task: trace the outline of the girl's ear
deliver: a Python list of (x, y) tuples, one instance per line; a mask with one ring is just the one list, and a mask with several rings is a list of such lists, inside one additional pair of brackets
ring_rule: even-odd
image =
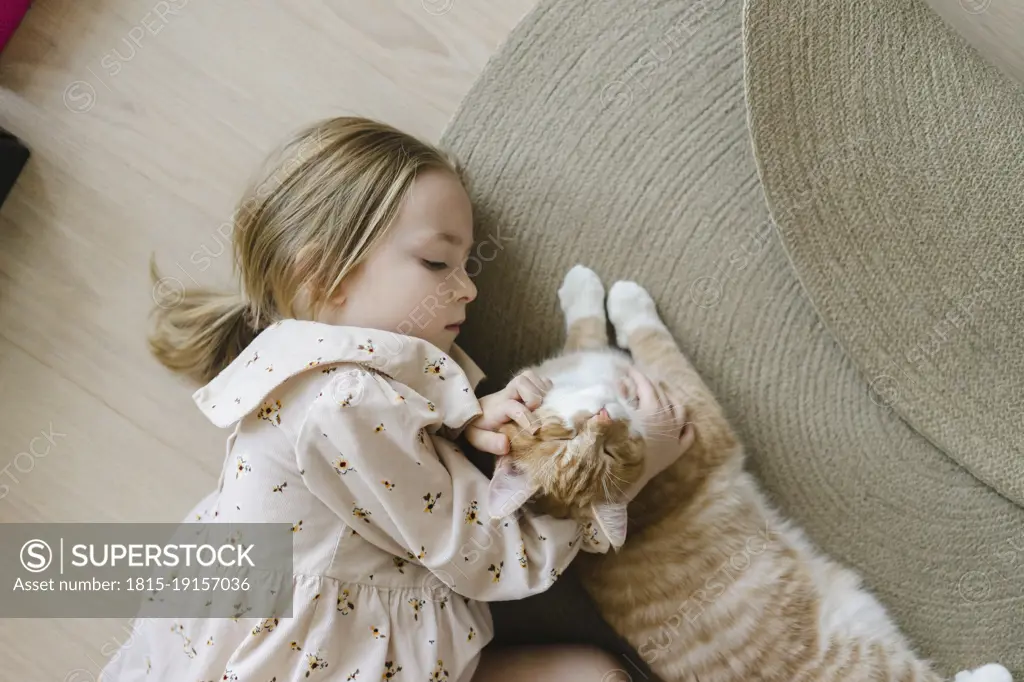
[(627, 505), (623, 503), (602, 503), (592, 504), (591, 509), (596, 523), (608, 539), (611, 546), (616, 551), (624, 544), (627, 528)]
[[(303, 273), (317, 272), (321, 257), (320, 253), (321, 245), (316, 243), (308, 243), (299, 249), (294, 258), (294, 266), (298, 272)], [(327, 282), (314, 282), (304, 278), (298, 296), (307, 308), (313, 300), (317, 300), (317, 294), (322, 294), (328, 284)], [(346, 301), (348, 281), (352, 279), (354, 274), (362, 269), (362, 264), (351, 271), (336, 289), (330, 300), (321, 302), (321, 305), (325, 305), (335, 309), (342, 307)]]
[(538, 486), (531, 484), (527, 475), (520, 472), (514, 467), (511, 456), (498, 456), (494, 473), (489, 486), (488, 509), (491, 518), (503, 518), (515, 512), (527, 502), (537, 490)]

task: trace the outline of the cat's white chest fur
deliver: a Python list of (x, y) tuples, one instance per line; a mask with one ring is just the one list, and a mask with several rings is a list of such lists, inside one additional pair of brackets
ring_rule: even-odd
[[(626, 398), (619, 394), (619, 380), (624, 377), (632, 362), (630, 356), (622, 350), (611, 348), (602, 350), (582, 351), (549, 359), (536, 370), (541, 376), (549, 378), (553, 385), (544, 398), (544, 405), (555, 410), (565, 418), (567, 426), (571, 426), (571, 417), (582, 411), (593, 414), (598, 412), (603, 407), (613, 419), (628, 419), (633, 413)], [(638, 425), (631, 419), (631, 429), (640, 434)]]

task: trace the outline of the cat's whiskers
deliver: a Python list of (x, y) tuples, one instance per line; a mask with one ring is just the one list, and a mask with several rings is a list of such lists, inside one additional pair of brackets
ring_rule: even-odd
[(653, 412), (648, 415), (646, 415), (644, 419), (647, 419), (651, 417), (656, 417), (664, 415), (672, 415), (673, 411), (671, 407), (666, 407), (664, 408), (660, 408)]
[(615, 488), (617, 492), (624, 496), (626, 491), (619, 484), (614, 481), (610, 481), (606, 478), (602, 483), (604, 490), (606, 500), (611, 500), (611, 496), (608, 491), (607, 487), (607, 483), (611, 483)]
[[(610, 471), (607, 471), (607, 478), (611, 480), (612, 484), (616, 486), (616, 488), (620, 493), (624, 493), (623, 485), (624, 486), (628, 484), (626, 480)], [(618, 481), (619, 483), (615, 482)], [(621, 483), (622, 485), (618, 484)]]

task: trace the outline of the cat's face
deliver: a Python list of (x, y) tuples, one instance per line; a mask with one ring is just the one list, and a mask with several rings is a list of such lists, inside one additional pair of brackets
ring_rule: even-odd
[(626, 501), (622, 491), (640, 479), (645, 451), (643, 435), (635, 420), (628, 400), (612, 400), (594, 412), (593, 400), (588, 404), (585, 395), (574, 402), (563, 395), (554, 396), (532, 412), (541, 425), (533, 434), (511, 422), (500, 428), (510, 440), (509, 454), (498, 457), (490, 491), (490, 509), (493, 516), (507, 516), (532, 498), (541, 511), (560, 517), (598, 518), (599, 522), (624, 515)]

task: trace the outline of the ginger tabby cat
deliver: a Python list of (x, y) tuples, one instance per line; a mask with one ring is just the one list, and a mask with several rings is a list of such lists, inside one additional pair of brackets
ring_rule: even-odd
[[(567, 339), (562, 353), (533, 369), (553, 385), (535, 413), (542, 426), (533, 434), (507, 424), (511, 452), (499, 458), (492, 484), (491, 508), (510, 514), (527, 499), (549, 513), (596, 520), (612, 541), (615, 552), (582, 556), (576, 561), (585, 586), (612, 627), (625, 637), (664, 682), (835, 681), (938, 682), (942, 677), (915, 653), (877, 600), (861, 587), (858, 575), (818, 553), (801, 530), (770, 507), (754, 479), (743, 467), (744, 451), (717, 402), (660, 320), (651, 296), (635, 282), (617, 282), (608, 293), (607, 308), (619, 345), (632, 352), (632, 358), (607, 343), (604, 285), (593, 271), (578, 265), (569, 271), (558, 293), (566, 320)], [(682, 402), (695, 434), (683, 457), (651, 481), (628, 506), (630, 535), (625, 544), (625, 489), (638, 478), (650, 426), (635, 418), (633, 396), (621, 394), (621, 380), (632, 361), (652, 380), (662, 380)], [(957, 674), (956, 682), (1013, 682), (1006, 668), (993, 664)]]

